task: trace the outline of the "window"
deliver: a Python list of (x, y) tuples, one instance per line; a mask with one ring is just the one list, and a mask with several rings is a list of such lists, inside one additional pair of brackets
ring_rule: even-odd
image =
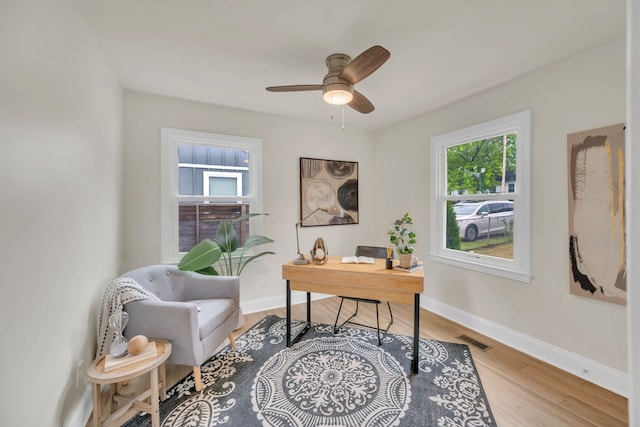
[(203, 175), (203, 195), (208, 196), (242, 196), (242, 174), (240, 173), (219, 172), (205, 171)]
[[(162, 128), (161, 133), (162, 178), (161, 225), (162, 247), (162, 262), (172, 263), (179, 261), (182, 255), (203, 239), (212, 238), (221, 220), (235, 218), (245, 214), (262, 212), (261, 185), (262, 141), (258, 139), (176, 129)], [(233, 224), (242, 244), (250, 234), (259, 234), (260, 216)]]
[(524, 282), (530, 282), (530, 171), (531, 111), (521, 112), (431, 138), (431, 176), (433, 200), (432, 211), (431, 256), (433, 260)]

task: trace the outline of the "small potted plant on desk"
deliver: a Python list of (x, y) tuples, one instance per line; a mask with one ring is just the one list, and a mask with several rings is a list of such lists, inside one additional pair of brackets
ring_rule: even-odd
[(415, 249), (411, 246), (416, 243), (415, 233), (407, 228), (407, 225), (412, 225), (412, 219), (407, 212), (403, 217), (395, 221), (388, 233), (391, 242), (396, 248), (399, 260), (399, 266), (403, 268), (411, 268), (414, 263), (413, 250)]

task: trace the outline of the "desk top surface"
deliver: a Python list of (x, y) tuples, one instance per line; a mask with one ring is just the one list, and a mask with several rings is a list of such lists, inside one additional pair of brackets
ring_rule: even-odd
[[(401, 277), (424, 278), (424, 268), (410, 273), (395, 269), (385, 269), (385, 259), (374, 259), (375, 264), (369, 264), (363, 263), (359, 264), (353, 263), (340, 263), (343, 257), (339, 256), (330, 256), (326, 264), (318, 265), (312, 263), (300, 265), (294, 264), (292, 260), (282, 265), (283, 273), (283, 278), (286, 279), (287, 272), (289, 272), (293, 269), (310, 269), (319, 272), (324, 270), (329, 271), (358, 273), (369, 274), (381, 274)], [(397, 260), (394, 260), (394, 265), (397, 265)]]
[(376, 264), (341, 264), (342, 257), (329, 257), (327, 264), (319, 265), (312, 264), (298, 265), (291, 261), (282, 265), (282, 278), (288, 281), (291, 290), (314, 292), (363, 298), (376, 299), (406, 303), (412, 303), (415, 295), (424, 292), (424, 270), (420, 270), (410, 273), (393, 269), (385, 269), (385, 259), (376, 259)]

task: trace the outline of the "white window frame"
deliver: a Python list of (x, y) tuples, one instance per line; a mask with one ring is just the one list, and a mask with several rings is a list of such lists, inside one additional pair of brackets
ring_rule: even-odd
[[(252, 213), (261, 213), (263, 205), (262, 196), (262, 139), (169, 128), (161, 128), (161, 207), (160, 211), (161, 227), (161, 263), (177, 264), (185, 253), (178, 251), (179, 233), (179, 201), (201, 201), (214, 200), (218, 202), (245, 202), (250, 204)], [(178, 146), (183, 144), (245, 150), (249, 152), (249, 195), (236, 197), (204, 196), (178, 196), (179, 165)], [(262, 234), (262, 216), (257, 216), (250, 219), (250, 234)]]
[(203, 195), (205, 196), (209, 195), (210, 185), (210, 177), (219, 178), (236, 178), (236, 195), (241, 197), (242, 193), (242, 174), (235, 172), (223, 172), (207, 171), (203, 171)]
[[(431, 138), (431, 199), (434, 201), (431, 206), (431, 260), (527, 283), (531, 282), (530, 206), (531, 184), (531, 110), (524, 111), (436, 136)], [(496, 198), (506, 198), (514, 200), (514, 226), (513, 259), (498, 258), (446, 248), (446, 201), (457, 200), (462, 196), (451, 196), (447, 194), (447, 151), (449, 147), (511, 133), (516, 133), (516, 164), (517, 184), (514, 193), (497, 194)], [(465, 200), (484, 200), (495, 198), (486, 194), (464, 195)]]

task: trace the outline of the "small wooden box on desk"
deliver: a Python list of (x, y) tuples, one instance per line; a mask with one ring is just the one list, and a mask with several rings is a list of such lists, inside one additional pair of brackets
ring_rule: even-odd
[[(93, 395), (93, 427), (119, 426), (139, 411), (150, 413), (153, 427), (160, 427), (159, 412), (159, 397), (166, 398), (166, 373), (164, 363), (171, 354), (171, 342), (164, 340), (154, 339), (156, 350), (155, 356), (142, 359), (132, 363), (105, 371), (105, 362), (106, 356), (101, 356), (93, 361), (87, 370), (87, 378), (92, 383)], [(137, 377), (150, 372), (150, 387), (135, 397), (130, 397), (118, 394), (117, 384)], [(101, 384), (110, 384), (109, 396), (111, 413), (106, 419), (102, 420), (102, 407), (100, 397)], [(121, 404), (116, 409), (116, 403)], [(149, 404), (145, 400), (149, 398)]]

